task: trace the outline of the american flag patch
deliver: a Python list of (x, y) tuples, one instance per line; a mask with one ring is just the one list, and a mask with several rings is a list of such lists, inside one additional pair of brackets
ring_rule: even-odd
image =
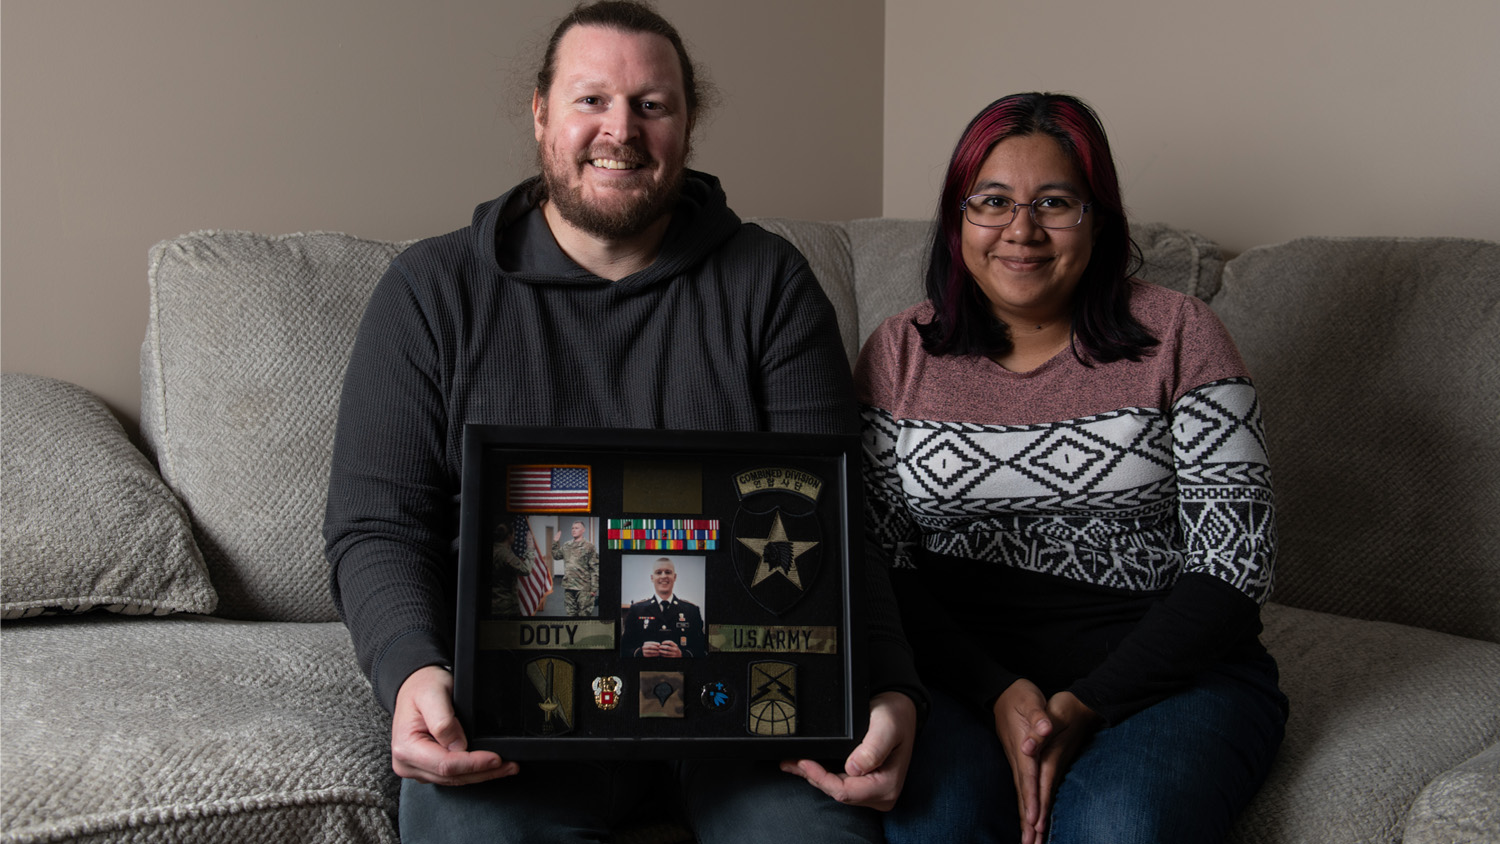
[(611, 549), (634, 550), (716, 550), (718, 546), (719, 520), (683, 519), (609, 519), (607, 526), (607, 547)]
[(561, 466), (543, 465), (514, 465), (507, 467), (507, 508), (512, 512), (588, 512), (591, 508), (591, 467), (574, 465)]

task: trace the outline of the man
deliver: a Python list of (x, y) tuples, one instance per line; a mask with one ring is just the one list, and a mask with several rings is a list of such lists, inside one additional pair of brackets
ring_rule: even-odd
[(379, 701), (392, 713), (392, 767), (404, 778), (400, 811), (402, 840), (558, 840), (565, 828), (583, 840), (604, 840), (637, 804), (662, 805), (661, 782), (674, 783), (700, 842), (881, 840), (878, 817), (857, 805), (892, 805), (905, 774), (921, 691), (882, 570), (872, 575), (870, 617), (871, 727), (839, 774), (806, 760), (784, 766), (835, 797), (834, 801), (769, 765), (727, 760), (604, 764), (517, 762), (470, 749), (453, 712), (450, 638), (462, 436), (464, 423), (854, 433), (857, 429), (850, 382), (831, 308), (801, 256), (785, 241), (738, 221), (714, 177), (685, 169), (700, 98), (694, 69), (674, 28), (650, 9), (625, 1), (577, 7), (553, 32), (531, 102), (542, 174), (476, 209), (471, 227), (415, 244), (397, 258), (373, 294), (348, 364), (333, 460), (325, 533), (334, 596)]
[(551, 549), (552, 559), (564, 561), (564, 582), (566, 614), (575, 617), (592, 617), (597, 615), (597, 603), (599, 588), (599, 557), (595, 546), (586, 538), (587, 528), (583, 520), (574, 520), (570, 529), (572, 539), (565, 542), (559, 539), (554, 542)]
[(512, 546), (513, 534), (510, 527), (502, 523), (495, 527), (495, 537), (492, 546), (491, 571), (491, 614), (505, 616), (518, 616), (522, 614), (522, 607), (518, 589), (518, 580), (531, 572), (531, 564), (529, 560), (516, 554)]
[(628, 656), (670, 658), (706, 656), (707, 647), (702, 615), (698, 606), (675, 595), (676, 569), (672, 559), (663, 557), (656, 561), (649, 575), (654, 591), (653, 596), (632, 604), (621, 621), (621, 653)]

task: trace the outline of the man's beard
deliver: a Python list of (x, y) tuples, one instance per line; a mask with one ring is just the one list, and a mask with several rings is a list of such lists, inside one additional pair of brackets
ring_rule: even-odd
[[(539, 144), (538, 156), (547, 198), (567, 223), (595, 237), (613, 240), (628, 239), (641, 233), (674, 208), (682, 191), (685, 169), (680, 167), (663, 183), (647, 183), (647, 192), (627, 197), (622, 193), (620, 198), (626, 204), (604, 207), (583, 197), (581, 178), (576, 182), (569, 179), (577, 173), (577, 162), (556, 161), (550, 151)], [(623, 161), (645, 164), (640, 153), (626, 146), (597, 155), (590, 151), (590, 158), (612, 158)]]

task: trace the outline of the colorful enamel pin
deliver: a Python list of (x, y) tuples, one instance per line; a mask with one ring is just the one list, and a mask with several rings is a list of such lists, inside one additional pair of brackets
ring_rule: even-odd
[(613, 710), (618, 706), (623, 688), (623, 680), (617, 676), (603, 676), (595, 678), (592, 682), (595, 704), (600, 710), (607, 711)]

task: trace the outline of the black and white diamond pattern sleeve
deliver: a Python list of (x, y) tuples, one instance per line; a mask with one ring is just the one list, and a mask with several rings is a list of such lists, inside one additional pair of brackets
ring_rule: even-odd
[(888, 551), (891, 567), (912, 567), (911, 552), (918, 537), (918, 529), (908, 513), (898, 468), (897, 442), (900, 431), (891, 414), (883, 409), (868, 406), (861, 409), (862, 471), (864, 487), (864, 517), (867, 540)]
[(1188, 551), (1183, 571), (1207, 573), (1228, 582), (1262, 605), (1270, 596), (1276, 545), (1275, 517), (1268, 459), (1257, 394), (1248, 379), (1235, 378), (1210, 383), (1187, 392), (1172, 408), (1171, 433), (1178, 485), (1179, 518)]

